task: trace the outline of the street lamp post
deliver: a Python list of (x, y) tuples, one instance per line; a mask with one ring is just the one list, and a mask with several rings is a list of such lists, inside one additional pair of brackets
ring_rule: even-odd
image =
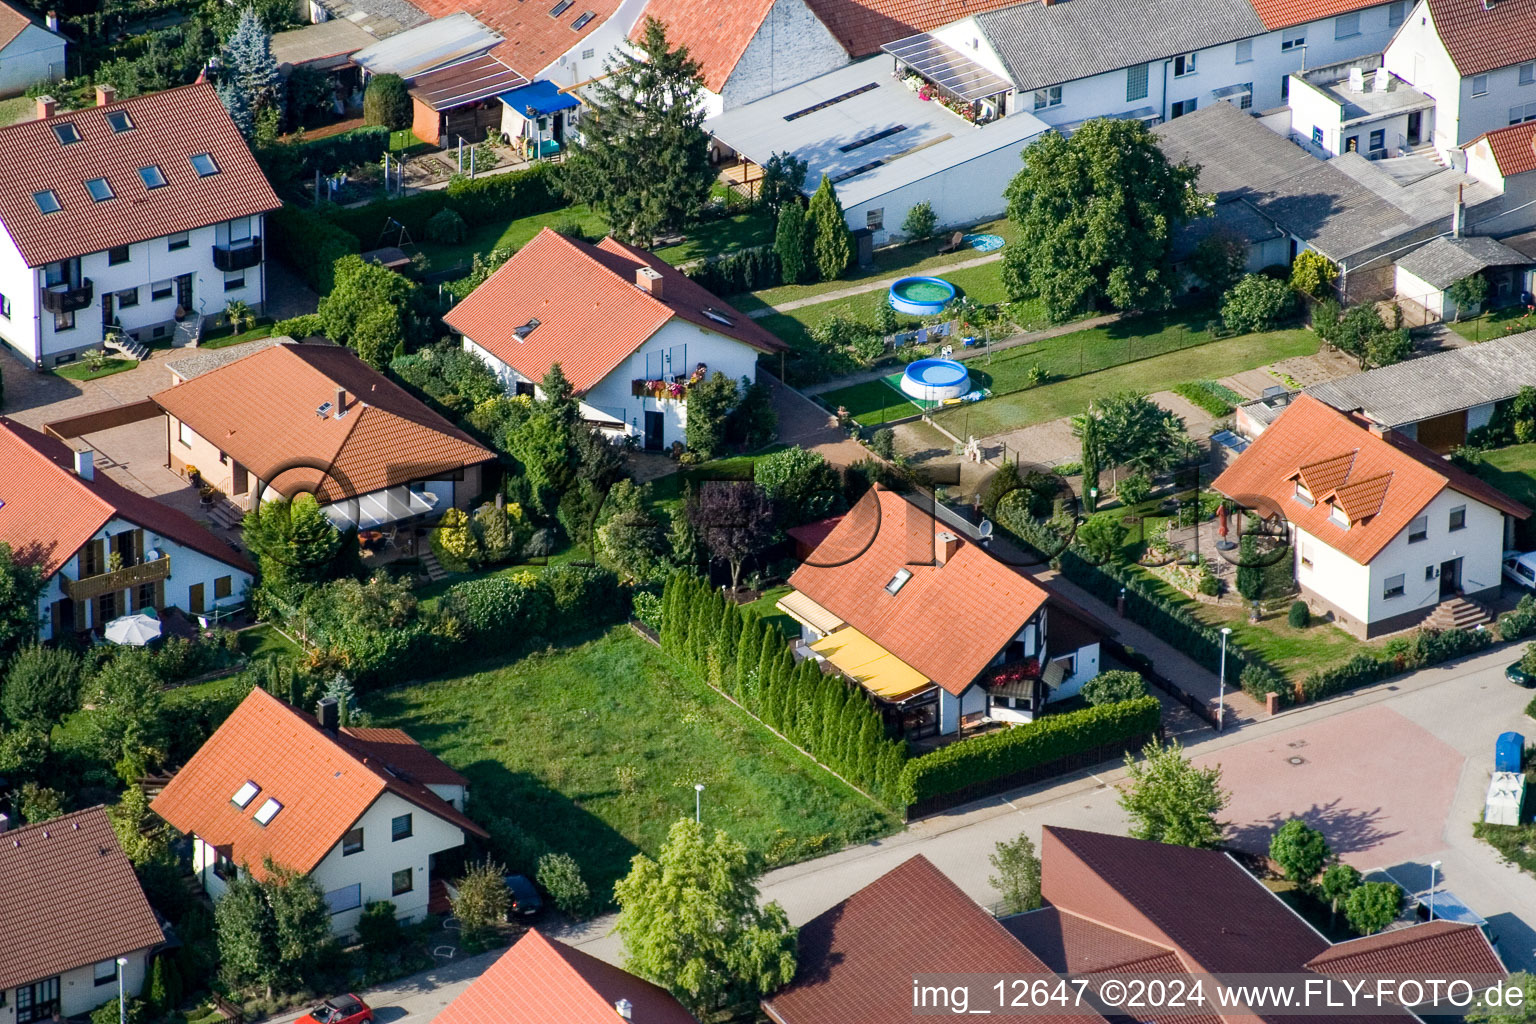
[(123, 957), (118, 957), (116, 961), (118, 977), (119, 995), (119, 1024), (126, 1024), (126, 1011), (124, 981), (124, 970), (128, 961)]
[(1219, 733), (1224, 730), (1224, 707), (1226, 651), (1228, 637), (1232, 631), (1230, 627), (1222, 627), (1221, 632), (1222, 637), (1219, 679), (1218, 716), (1217, 728)]
[(1434, 861), (1430, 863), (1431, 877), (1428, 895), (1429, 914), (1428, 916), (1429, 922), (1434, 920), (1435, 909), (1433, 899), (1435, 890), (1437, 873), (1441, 865), (1442, 861)]
[(702, 793), (706, 787), (701, 783), (696, 783), (695, 787), (696, 795), (696, 823), (701, 823), (701, 803)]

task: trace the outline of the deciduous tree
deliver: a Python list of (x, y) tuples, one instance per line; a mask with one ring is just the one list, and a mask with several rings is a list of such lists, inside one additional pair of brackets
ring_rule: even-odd
[(0, 540), (0, 664), (4, 664), (21, 645), (35, 640), (39, 626), (38, 601), (43, 585), (41, 574), (30, 559), (21, 561), (8, 543)]
[(762, 552), (771, 543), (776, 532), (772, 503), (762, 488), (751, 481), (706, 480), (702, 482), (686, 510), (686, 515), (713, 559), (727, 563), (730, 568), (732, 591), (738, 590), (742, 566), (746, 560)]
[(1344, 900), (1345, 915), (1352, 928), (1361, 935), (1368, 935), (1382, 930), (1392, 923), (1401, 911), (1403, 894), (1401, 889), (1393, 882), (1364, 882), (1350, 891)]
[(47, 729), (58, 723), (64, 715), (78, 707), (83, 668), (79, 655), (66, 648), (47, 647), (34, 643), (20, 650), (5, 668), (3, 681), (0, 685), (0, 707), (7, 723), (13, 726), (27, 725)]
[(1027, 834), (1022, 833), (1014, 839), (997, 842), (993, 853), (989, 855), (989, 862), (997, 873), (989, 878), (989, 884), (1001, 894), (1003, 914), (1017, 914), (1036, 909), (1041, 906), (1041, 862), (1034, 844)]
[(1480, 273), (1474, 273), (1455, 282), (1446, 291), (1446, 295), (1456, 306), (1455, 320), (1459, 320), (1465, 311), (1479, 306), (1485, 300), (1488, 290), (1488, 279)]
[(1338, 276), (1338, 268), (1324, 255), (1312, 249), (1303, 249), (1292, 263), (1290, 282), (1293, 289), (1299, 293), (1321, 300), (1331, 287), (1332, 283)]
[(1119, 802), (1131, 819), (1130, 835), (1137, 838), (1190, 847), (1212, 847), (1220, 840), (1224, 826), (1216, 817), (1229, 801), (1229, 793), (1222, 788), (1220, 767), (1197, 768), (1186, 758), (1182, 747), (1176, 742), (1163, 746), (1154, 741), (1143, 749), (1141, 762), (1130, 756), (1125, 759), (1129, 783), (1121, 790)]
[(332, 291), (321, 299), (318, 310), (325, 336), (333, 341), (354, 347), (362, 358), (378, 369), (387, 365), (396, 343), (406, 335), (404, 318), (414, 302), (415, 285), (405, 277), (385, 267), (364, 261), (359, 255), (349, 255), (337, 260), (334, 266), (334, 285)]
[(1189, 269), (1198, 277), (1209, 293), (1216, 295), (1224, 294), (1242, 277), (1247, 263), (1248, 245), (1244, 239), (1221, 229), (1209, 234), (1196, 245), (1189, 259)]
[(759, 185), (758, 201), (773, 215), (778, 216), (789, 205), (800, 205), (808, 166), (805, 161), (788, 152), (776, 152), (763, 164), (763, 175)]
[(487, 858), (469, 866), (457, 886), (457, 894), (453, 901), (453, 911), (466, 935), (476, 938), (507, 917), (510, 899), (504, 879), (506, 872), (503, 866)]
[(1332, 852), (1323, 834), (1298, 818), (1292, 818), (1280, 827), (1271, 839), (1268, 855), (1279, 865), (1288, 878), (1304, 888), (1308, 888), (1331, 857)]
[(1234, 284), (1224, 295), (1221, 310), (1222, 321), (1228, 330), (1240, 333), (1249, 333), (1271, 330), (1289, 314), (1295, 305), (1295, 293), (1286, 283), (1261, 274), (1249, 274)]

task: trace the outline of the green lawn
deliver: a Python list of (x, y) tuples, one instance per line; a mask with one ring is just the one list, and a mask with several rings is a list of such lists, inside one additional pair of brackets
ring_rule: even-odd
[[(1531, 507), (1536, 507), (1536, 443), (1512, 446), (1483, 453), (1475, 467), (1476, 475), (1511, 497)], [(1536, 545), (1536, 523), (1526, 520), (1515, 523), (1517, 546), (1524, 550)]]
[(472, 227), (462, 243), (442, 244), (418, 240), (418, 249), (429, 258), (431, 271), (442, 271), (461, 265), (466, 272), (475, 253), (484, 253), (499, 247), (521, 248), (545, 227), (561, 230), (572, 224), (578, 225), (580, 233), (597, 238), (607, 233), (608, 225), (604, 218), (584, 204), (576, 204), (556, 210), (513, 220)]
[(1360, 640), (1336, 625), (1315, 620), (1306, 628), (1296, 629), (1289, 625), (1284, 608), (1256, 624), (1249, 622), (1245, 610), (1239, 607), (1216, 606), (1189, 602), (1190, 610), (1203, 622), (1213, 627), (1230, 626), (1233, 630), (1232, 640), (1259, 656), (1274, 669), (1293, 681), (1312, 673), (1347, 661), (1358, 654), (1380, 645)]
[(655, 254), (670, 264), (679, 265), (721, 254), (734, 252), (771, 243), (774, 238), (776, 225), (772, 217), (765, 211), (755, 210), (703, 223), (685, 232), (685, 240), (679, 244), (655, 250)]
[(19, 96), (0, 101), (0, 126), (6, 126), (31, 119), (35, 117), (36, 104), (34, 100), (25, 96)]
[(834, 411), (840, 407), (845, 407), (857, 422), (867, 426), (880, 424), (921, 414), (919, 408), (882, 380), (870, 381), (823, 393), (817, 396), (828, 408)]
[(214, 329), (204, 334), (200, 340), (198, 347), (208, 349), (218, 349), (270, 337), (272, 333), (272, 318), (261, 318), (257, 325), (239, 334), (230, 334), (227, 326)]
[(680, 507), (684, 483), (707, 479), (752, 479), (756, 461), (784, 449), (786, 445), (775, 443), (759, 451), (748, 454), (713, 460), (696, 466), (680, 467), (677, 472), (656, 479), (651, 482), (652, 509), (664, 512), (669, 516)]
[(785, 584), (765, 590), (758, 599), (744, 606), (743, 610), (765, 619), (778, 628), (788, 640), (800, 637), (801, 629), (799, 623), (790, 616), (777, 609), (776, 603), (793, 589)]
[[(1215, 379), (1291, 357), (1315, 353), (1319, 343), (1315, 335), (1303, 328), (1235, 337), (1145, 359), (1067, 380), (934, 413), (935, 420), (957, 435), (990, 436), (1081, 412), (1094, 397), (1130, 390), (1144, 394), (1167, 389), (1193, 377)], [(984, 360), (978, 369), (990, 372)]]
[(469, 778), (474, 803), (555, 849), (571, 853), (580, 863), (595, 896), (604, 902), (636, 851), (655, 855), (671, 823), (694, 812), (695, 783), (703, 783), (703, 821), (722, 828), (776, 865), (808, 858), (896, 830), (894, 818), (787, 746), (623, 625), (585, 644), (372, 694), (366, 704), (376, 725), (401, 727)]
[(1468, 340), (1479, 342), (1529, 330), (1536, 329), (1536, 318), (1529, 315), (1525, 307), (1516, 305), (1483, 313), (1477, 316), (1456, 321), (1447, 321), (1445, 325)]
[(51, 371), (58, 376), (79, 382), (84, 382), (96, 380), (133, 369), (138, 366), (138, 361), (130, 358), (120, 358), (114, 357), (106, 360), (100, 369), (94, 370), (83, 360), (56, 368)]
[(285, 660), (290, 659), (302, 654), (302, 650), (270, 624), (265, 624), (240, 632), (239, 641), (241, 653), (253, 661), (268, 657), (274, 657)]

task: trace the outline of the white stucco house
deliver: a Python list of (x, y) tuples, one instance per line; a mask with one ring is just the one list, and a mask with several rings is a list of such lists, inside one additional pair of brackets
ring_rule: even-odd
[(54, 438), (0, 416), (0, 508), (0, 542), (7, 543), (18, 558), (38, 567), (46, 580), (38, 605), (40, 638), (52, 639), (87, 630), (99, 631), (113, 618), (148, 607), (158, 609), (174, 606), (192, 614), (241, 603), (256, 569), (246, 558), (185, 513), (126, 488), (96, 468), (92, 450), (72, 450)]
[(65, 76), (66, 39), (58, 33), (57, 15), (51, 11), (42, 25), (22, 7), (0, 1), (0, 97), (12, 96), (23, 92), (35, 83), (56, 80)]
[(1536, 7), (1524, 2), (1485, 2), (1481, 0), (1419, 0), (1382, 55), (1385, 67), (1419, 91), (1435, 98), (1433, 144), (1447, 160), (1460, 159), (1459, 149), (1486, 132), (1536, 119)]
[(0, 129), (0, 152), (7, 154), (7, 173), (0, 177), (0, 340), (38, 369), (69, 362), (88, 349), (99, 348), (114, 326), (134, 344), (185, 333), (238, 299), (259, 312), (265, 300), (263, 216), (281, 205), (211, 86), (205, 82), (117, 101), (111, 87), (97, 87), (98, 106), (59, 114), (51, 98), (38, 99), (39, 118)]
[(116, 838), (104, 806), (96, 806), (4, 832), (0, 855), (0, 899), (4, 904), (7, 932), (7, 954), (0, 958), (0, 1024), (34, 1024), (83, 1015), (118, 997), (119, 982), (130, 999), (140, 995), (151, 957), (167, 938)]
[(784, 343), (654, 255), (608, 238), (594, 246), (545, 229), (442, 319), (463, 338), (464, 347), (487, 363), (511, 394), (539, 395), (539, 382), (558, 363), (579, 399), (583, 419), (616, 438), (631, 437), (653, 451), (686, 442), (687, 390), (691, 383), (720, 372), (733, 380), (755, 381), (757, 355), (784, 351)]
[(976, 543), (959, 537), (901, 495), (876, 486), (829, 531), (787, 580), (793, 589), (777, 606), (802, 626), (796, 654), (828, 664), (875, 697), (892, 728), (911, 739), (953, 734), (986, 722), (1031, 722), (1049, 700), (1071, 697), (1100, 670), (1100, 638), (1108, 632), (1087, 613), (990, 554)]
[(206, 892), (216, 901), (237, 872), (264, 879), (267, 861), (311, 877), (324, 893), (336, 935), (352, 933), (367, 903), (392, 902), (398, 919), (408, 923), (448, 909), (446, 881), (436, 870), (438, 858), (460, 848), (470, 834), (485, 838), (486, 832), (464, 814), (467, 781), (400, 730), (339, 726), (337, 702), (323, 699), (313, 718), (257, 687), (153, 800), (151, 807), (175, 828), (194, 837), (193, 868)]
[(1358, 636), (1368, 638), (1418, 625), (1446, 606), (1442, 619), (1452, 622), (1486, 621), (1486, 612), (1469, 619), (1464, 606), (1499, 593), (1502, 555), (1513, 532), (1513, 520), (1528, 518), (1531, 510), (1414, 441), (1330, 406), (1308, 394), (1300, 394), (1212, 484), (1214, 490), (1267, 517), (1279, 512), (1288, 527), (1297, 582), (1313, 610)]

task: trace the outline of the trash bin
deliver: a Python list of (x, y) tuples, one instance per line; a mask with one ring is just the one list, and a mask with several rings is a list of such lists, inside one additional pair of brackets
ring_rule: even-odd
[(1496, 741), (1495, 758), (1495, 772), (1522, 772), (1524, 741), (1522, 734), (1511, 731), (1500, 735)]

